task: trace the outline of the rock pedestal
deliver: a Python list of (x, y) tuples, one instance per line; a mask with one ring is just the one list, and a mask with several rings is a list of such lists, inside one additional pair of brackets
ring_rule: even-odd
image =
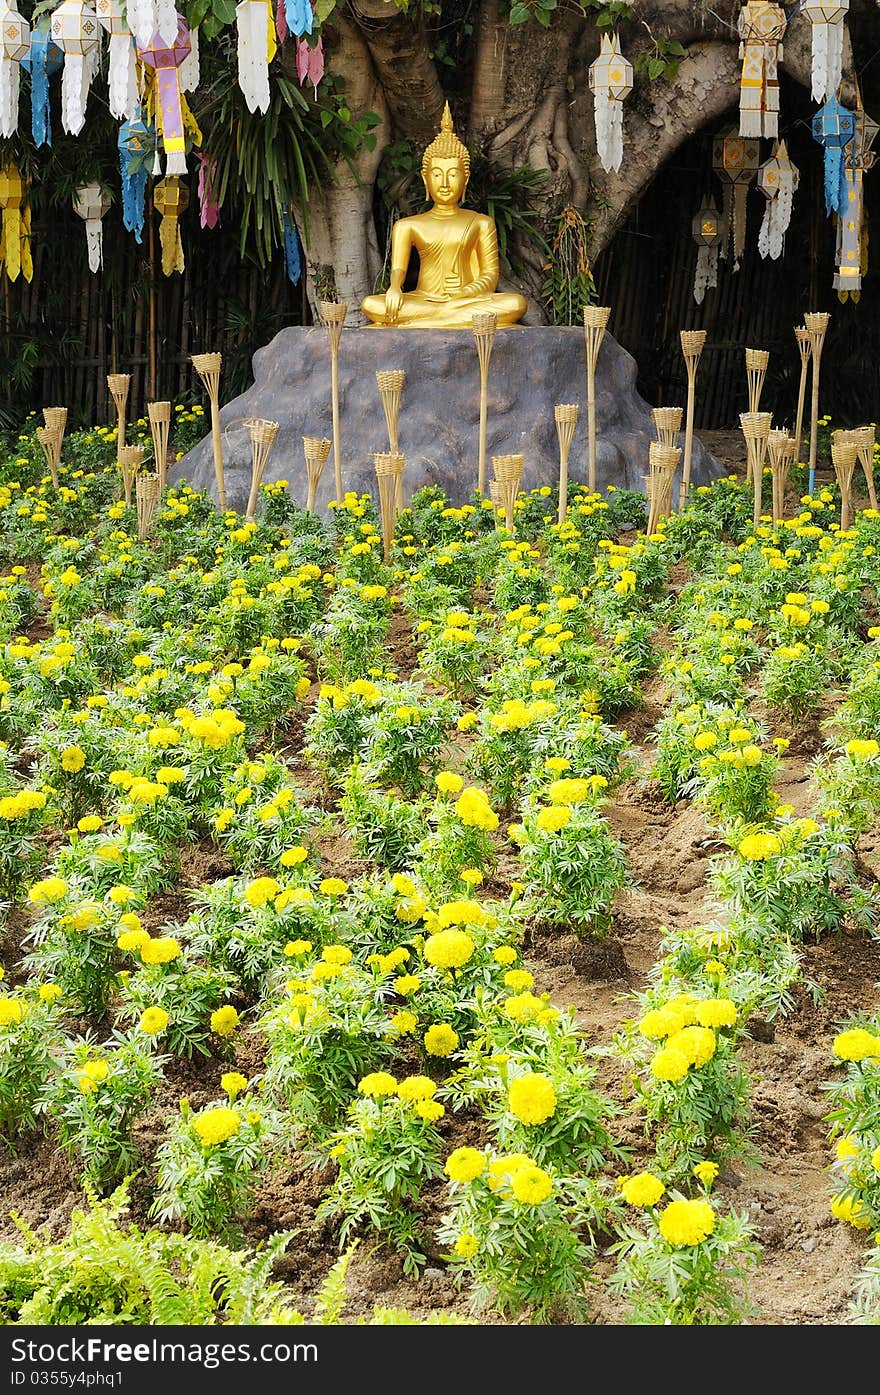
[[(404, 370), (399, 420), (399, 448), (406, 456), (403, 502), (425, 484), (439, 484), (452, 504), (468, 501), (477, 483), (479, 412), (479, 360), (470, 330), (411, 330), (359, 327), (343, 331), (339, 355), (340, 437), (344, 489), (377, 494), (373, 452), (388, 450), (387, 426), (376, 380), (377, 370)], [(514, 326), (497, 330), (488, 374), (487, 481), (492, 478), (492, 454), (524, 454), (523, 490), (558, 482), (559, 450), (553, 411), (557, 403), (577, 403), (580, 409), (569, 460), (569, 483), (586, 482), (588, 466), (585, 349), (581, 328)], [(328, 332), (317, 326), (286, 328), (253, 356), (254, 385), (220, 410), (228, 504), (241, 512), (246, 506), (251, 482), (251, 452), (246, 419), (263, 416), (280, 424), (263, 483), (286, 479), (294, 499), (304, 506), (308, 488), (301, 437), (332, 437)], [(596, 371), (597, 486), (643, 490), (650, 442), (656, 438), (650, 407), (636, 391), (636, 361), (606, 332), (601, 344)], [(189, 481), (195, 488), (215, 492), (210, 434), (169, 471), (169, 482)], [(707, 483), (723, 470), (695, 439), (691, 484)], [(320, 512), (335, 495), (332, 451), (315, 498)]]

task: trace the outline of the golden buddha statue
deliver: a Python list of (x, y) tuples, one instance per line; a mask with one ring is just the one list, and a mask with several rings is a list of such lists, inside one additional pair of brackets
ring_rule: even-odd
[[(442, 117), (440, 133), (424, 152), (421, 173), (432, 207), (425, 212), (396, 220), (392, 232), (390, 287), (384, 295), (369, 295), (360, 303), (367, 318), (376, 326), (411, 328), (471, 328), (473, 314), (494, 312), (499, 325), (510, 325), (520, 320), (527, 308), (524, 297), (514, 292), (498, 294), (499, 258), (496, 229), (492, 217), (460, 207), (470, 173), (470, 153), (455, 133), (448, 102)], [(416, 290), (406, 293), (402, 289), (413, 248), (418, 253), (420, 265)]]

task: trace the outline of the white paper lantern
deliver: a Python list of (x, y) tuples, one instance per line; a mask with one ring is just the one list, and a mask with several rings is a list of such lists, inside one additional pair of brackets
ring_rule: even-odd
[(110, 199), (103, 187), (98, 183), (92, 183), (78, 188), (73, 200), (75, 212), (85, 221), (87, 241), (89, 269), (94, 273), (102, 267), (102, 219), (111, 206)]
[(62, 125), (69, 134), (78, 134), (84, 123), (88, 93), (100, 61), (100, 28), (94, 8), (82, 0), (62, 0), (62, 4), (53, 12), (51, 20), (51, 38), (64, 53), (64, 65), (62, 81)]
[(835, 3), (825, 3), (821, 0), (804, 0), (799, 11), (812, 25), (811, 67), (812, 98), (821, 104), (836, 94), (841, 80), (844, 42), (844, 22), (849, 9), (849, 0), (839, 0)]
[(18, 123), (20, 75), (20, 62), (30, 51), (30, 25), (18, 11), (14, 0), (0, 0), (0, 134), (7, 139), (14, 134)]
[(799, 171), (789, 158), (785, 142), (781, 140), (774, 148), (772, 156), (759, 167), (757, 179), (758, 186), (768, 201), (758, 238), (758, 251), (762, 258), (778, 259), (782, 254), (784, 247), (784, 237), (790, 222), (793, 198), (799, 182)]
[(109, 35), (108, 100), (111, 113), (118, 121), (132, 120), (137, 113), (139, 103), (137, 76), (136, 52), (132, 33), (126, 21), (124, 4), (119, 0), (96, 0), (95, 7), (99, 24)]
[(594, 114), (598, 154), (604, 169), (608, 171), (620, 169), (623, 156), (623, 101), (632, 92), (633, 78), (633, 67), (620, 50), (616, 34), (602, 34), (600, 54), (589, 69), (589, 86), (594, 95)]

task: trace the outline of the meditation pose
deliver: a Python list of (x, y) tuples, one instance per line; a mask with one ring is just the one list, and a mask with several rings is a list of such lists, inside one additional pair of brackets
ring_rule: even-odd
[[(370, 295), (361, 302), (364, 313), (374, 325), (410, 328), (470, 328), (473, 314), (495, 312), (499, 326), (514, 324), (526, 313), (526, 299), (517, 293), (497, 293), (499, 258), (495, 221), (486, 215), (459, 206), (470, 174), (470, 153), (456, 135), (447, 102), (443, 115), (440, 133), (426, 149), (422, 163), (422, 176), (432, 207), (424, 213), (398, 219), (393, 228), (390, 285), (385, 295)], [(418, 254), (420, 265), (417, 288), (409, 293), (402, 290), (413, 247)]]

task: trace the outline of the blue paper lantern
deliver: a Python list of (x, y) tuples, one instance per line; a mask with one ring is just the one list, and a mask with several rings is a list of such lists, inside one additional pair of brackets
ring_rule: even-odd
[(134, 233), (137, 242), (141, 243), (145, 216), (145, 196), (155, 145), (155, 132), (139, 115), (119, 126), (118, 144), (123, 200), (123, 222), (127, 230)]
[(32, 137), (37, 148), (45, 144), (51, 146), (51, 126), (49, 96), (49, 78), (62, 67), (64, 55), (62, 49), (51, 39), (50, 22), (48, 14), (35, 25), (32, 31), (29, 53), (21, 61), (22, 68), (29, 73), (31, 81), (31, 123)]
[(824, 147), (824, 180), (826, 213), (842, 213), (846, 206), (845, 154), (847, 146), (851, 146), (856, 133), (856, 121), (854, 113), (845, 108), (837, 99), (832, 97), (816, 112), (812, 120), (812, 132), (814, 139)]

